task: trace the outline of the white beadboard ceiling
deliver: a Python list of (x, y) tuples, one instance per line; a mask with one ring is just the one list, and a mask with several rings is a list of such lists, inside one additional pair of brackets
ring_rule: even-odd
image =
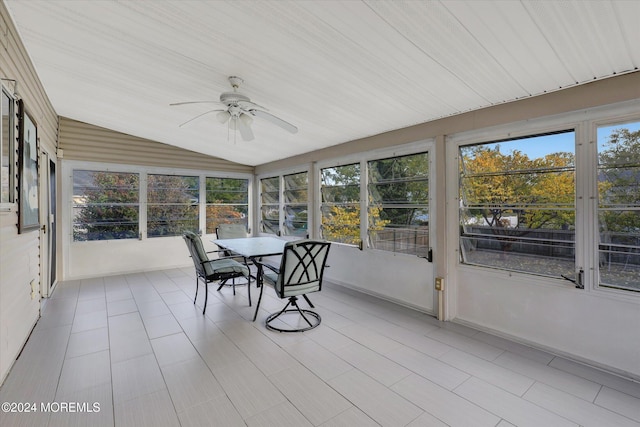
[[(58, 115), (249, 165), (261, 164), (391, 130), (637, 70), (640, 63), (640, 1), (482, 1), (114, 1), (4, 0)], [(216, 106), (200, 104), (171, 107), (170, 103), (195, 100), (217, 100), (221, 92), (231, 90), (226, 77), (236, 74), (246, 81), (239, 90), (279, 117), (298, 126), (299, 132), (293, 135), (257, 117), (252, 125), (256, 140), (245, 142), (228, 134), (212, 113), (183, 127), (178, 125)]]

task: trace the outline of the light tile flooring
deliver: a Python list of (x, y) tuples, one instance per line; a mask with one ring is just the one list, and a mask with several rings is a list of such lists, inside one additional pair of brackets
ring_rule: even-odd
[[(0, 413), (1, 426), (280, 426), (500, 426), (640, 426), (640, 385), (565, 359), (456, 324), (441, 323), (427, 315), (330, 285), (312, 298), (323, 319), (320, 328), (300, 334), (283, 334), (265, 330), (264, 317), (285, 305), (267, 288), (258, 321), (250, 322), (254, 310), (247, 305), (246, 287), (239, 288), (235, 297), (228, 287), (217, 293), (212, 285), (206, 316), (201, 315), (202, 291), (195, 307), (191, 300), (194, 290), (193, 270), (187, 268), (61, 283), (44, 308), (42, 317), (0, 391), (0, 402), (36, 403), (37, 413)], [(52, 405), (43, 413), (40, 403)]]

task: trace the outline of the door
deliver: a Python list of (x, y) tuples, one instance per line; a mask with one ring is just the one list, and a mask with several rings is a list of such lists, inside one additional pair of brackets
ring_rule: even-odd
[(41, 280), (41, 293), (42, 297), (49, 297), (56, 283), (57, 278), (56, 259), (56, 196), (57, 192), (56, 179), (56, 165), (55, 158), (51, 158), (48, 153), (43, 151), (41, 155), (41, 161), (42, 169), (40, 174), (41, 202), (41, 223), (40, 238)]

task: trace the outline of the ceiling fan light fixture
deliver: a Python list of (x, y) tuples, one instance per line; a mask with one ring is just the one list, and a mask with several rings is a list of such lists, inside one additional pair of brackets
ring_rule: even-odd
[(253, 120), (253, 119), (250, 115), (246, 113), (242, 113), (240, 116), (240, 119), (245, 126), (249, 126), (252, 124)]
[(218, 121), (222, 124), (226, 123), (229, 119), (230, 119), (231, 115), (228, 111), (220, 111), (216, 116)]

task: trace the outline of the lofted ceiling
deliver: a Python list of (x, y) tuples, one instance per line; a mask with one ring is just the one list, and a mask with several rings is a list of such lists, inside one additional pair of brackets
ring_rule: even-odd
[[(640, 1), (496, 1), (490, 0), (448, 1), (117, 1), (4, 0), (58, 115), (248, 165), (256, 165), (447, 116), (541, 94), (636, 70), (640, 64)], [(219, 106), (212, 104), (168, 105), (185, 101), (218, 100), (220, 93), (231, 90), (228, 79), (232, 74), (244, 78), (240, 91), (273, 114), (299, 127), (299, 132), (293, 135), (256, 116), (253, 122), (254, 141), (244, 142), (210, 113), (180, 128), (180, 124)]]

